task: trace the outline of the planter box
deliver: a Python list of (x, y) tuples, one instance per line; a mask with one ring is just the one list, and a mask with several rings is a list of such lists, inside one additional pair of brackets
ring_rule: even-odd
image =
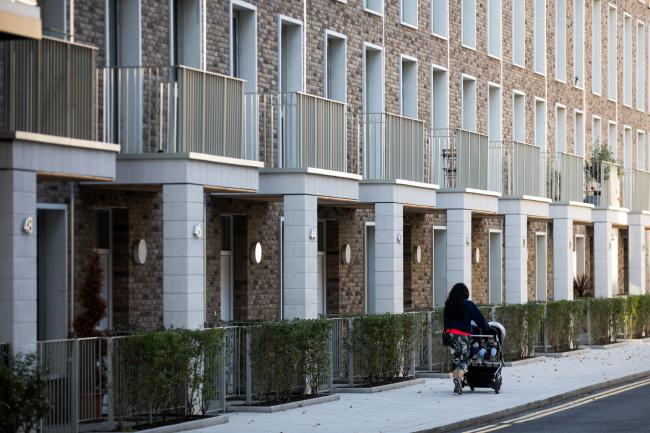
[(403, 388), (424, 383), (426, 379), (420, 378), (408, 380), (398, 382), (381, 385), (370, 387), (344, 387), (336, 388), (335, 391), (339, 393), (373, 393), (386, 391), (390, 390)]
[(339, 400), (341, 396), (333, 394), (298, 401), (266, 406), (242, 405), (227, 405), (226, 411), (231, 412), (241, 412), (264, 413), (272, 413), (314, 405)]

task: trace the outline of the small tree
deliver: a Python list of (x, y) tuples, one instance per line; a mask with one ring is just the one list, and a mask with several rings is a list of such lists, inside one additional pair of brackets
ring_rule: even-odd
[(96, 251), (92, 251), (90, 258), (90, 262), (87, 273), (79, 294), (80, 310), (74, 320), (73, 326), (76, 334), (80, 338), (101, 336), (103, 333), (97, 330), (97, 326), (106, 315), (107, 303), (102, 297), (101, 293), (103, 284), (103, 270), (100, 261), (100, 256)]

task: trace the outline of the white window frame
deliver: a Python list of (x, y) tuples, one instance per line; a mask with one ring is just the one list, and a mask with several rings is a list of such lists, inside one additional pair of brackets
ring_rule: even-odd
[[(511, 35), (512, 43), (511, 47), (512, 53), (512, 65), (520, 67), (525, 68), (526, 58), (526, 6), (524, 0), (512, 0), (511, 4), (512, 18), (512, 31)], [(521, 20), (521, 25), (523, 26), (521, 45), (521, 51), (522, 61), (520, 62), (516, 61), (516, 56), (517, 56), (515, 47), (516, 39), (514, 36), (518, 32), (519, 28), (515, 28), (520, 24), (520, 21), (514, 16), (515, 6), (517, 4), (522, 8), (523, 20)]]
[[(573, 32), (572, 50), (573, 58), (573, 67), (572, 82), (573, 86), (583, 91), (585, 87), (585, 40), (585, 26), (586, 22), (584, 0), (573, 0), (573, 24), (572, 22)], [(576, 24), (576, 4), (580, 4), (582, 11), (582, 26)], [(581, 39), (582, 43), (579, 48), (576, 42), (577, 39)], [(576, 62), (577, 58), (580, 54), (582, 57), (582, 62)], [(578, 77), (577, 72), (581, 72), (581, 77)], [(576, 78), (580, 78), (577, 81)]]
[[(400, 0), (400, 20), (402, 25), (413, 28), (414, 29), (418, 29), (419, 19), (419, 0)], [(405, 21), (404, 16), (404, 4), (409, 1), (415, 1), (415, 23), (411, 23), (407, 21)]]
[[(648, 171), (648, 149), (647, 136), (644, 130), (637, 129), (636, 133), (637, 143), (636, 150), (637, 148), (637, 157), (636, 168), (644, 171)], [(639, 151), (642, 147), (644, 153), (643, 164), (640, 164)], [(639, 139), (640, 141), (640, 137), (643, 137), (643, 146), (640, 146)]]
[[(566, 105), (560, 103), (556, 103), (555, 106), (555, 153), (564, 152), (568, 152), (568, 116), (567, 109)], [(560, 136), (560, 132), (558, 126), (559, 112), (561, 108), (564, 113), (565, 128), (564, 135), (564, 150), (559, 150), (559, 142), (558, 137)]]
[[(487, 0), (488, 4), (487, 5), (487, 48), (488, 56), (492, 57), (496, 59), (501, 59), (502, 55), (502, 13), (501, 0)], [(498, 41), (498, 52), (495, 53), (491, 51), (491, 39), (490, 35), (494, 33), (492, 28), (493, 24), (490, 19), (490, 7), (495, 4), (498, 5), (499, 10), (498, 17), (497, 29), (495, 30), (497, 33), (496, 37)]]
[[(592, 82), (592, 93), (598, 96), (602, 96), (602, 77), (603, 79), (602, 68), (603, 64), (602, 60), (603, 56), (602, 49), (602, 0), (592, 0)], [(598, 24), (595, 23), (596, 14), (595, 10), (598, 10)], [(598, 80), (595, 79), (596, 75), (596, 71), (598, 71)], [(596, 9), (596, 4), (598, 4), (598, 8)]]
[[(546, 24), (547, 22), (546, 17), (547, 9), (546, 0), (535, 0), (534, 6), (533, 33), (533, 68), (534, 72), (544, 76), (546, 75), (547, 59), (546, 60), (547, 50), (547, 37)], [(539, 3), (543, 6), (542, 23), (538, 23), (537, 9), (536, 8)], [(541, 52), (542, 65), (538, 65), (537, 58), (538, 52)], [(542, 46), (538, 47), (537, 41), (539, 37)]]
[(385, 8), (384, 0), (379, 0), (381, 4), (380, 9), (381, 10), (375, 10), (368, 6), (368, 2), (372, 0), (363, 0), (363, 10), (366, 12), (383, 17)]
[[(230, 5), (229, 29), (230, 37), (230, 42), (229, 47), (230, 51), (229, 66), (230, 75), (234, 76), (233, 52), (232, 54), (233, 46), (233, 31), (232, 27), (233, 5), (241, 9), (246, 9), (255, 15), (254, 37), (255, 41), (254, 46), (254, 58), (258, 59), (258, 25), (257, 27), (258, 22), (257, 7), (242, 0), (231, 0)], [(255, 77), (254, 82), (245, 84), (245, 88), (247, 92), (253, 93), (257, 91), (258, 69), (256, 66), (254, 73)], [(205, 18), (207, 14), (203, 14)]]
[[(522, 91), (517, 90), (513, 90), (511, 103), (512, 107), (512, 114), (511, 112), (512, 120), (512, 140), (515, 141), (525, 143), (526, 141), (526, 94)], [(515, 100), (518, 96), (523, 98), (523, 115), (522, 119), (523, 123), (522, 127), (523, 131), (523, 140), (518, 140), (515, 136)]]
[(277, 71), (278, 75), (277, 86), (279, 91), (282, 92), (286, 90), (280, 88), (282, 80), (281, 81), (282, 73), (282, 51), (281, 47), (282, 35), (282, 27), (283, 23), (289, 23), (292, 25), (297, 25), (301, 27), (301, 51), (302, 63), (301, 67), (302, 71), (302, 77), (301, 88), (304, 92), (306, 82), (305, 65), (306, 54), (305, 31), (305, 27), (303, 22), (297, 19), (280, 14), (279, 13), (277, 20), (277, 45), (278, 67)]
[[(449, 7), (448, 0), (431, 0), (430, 21), (430, 30), (432, 35), (442, 39), (446, 40), (448, 39), (449, 17)], [(441, 1), (444, 5), (444, 34), (435, 31), (434, 18), (439, 12), (435, 10), (435, 6), (440, 4)]]
[[(641, 20), (637, 20), (636, 31), (637, 48), (636, 57), (636, 107), (638, 111), (645, 112), (646, 100), (646, 65), (647, 61), (646, 57), (647, 51), (646, 43), (647, 39), (646, 35), (647, 31), (645, 23)], [(640, 39), (639, 28), (641, 28), (642, 36)], [(643, 49), (640, 48), (641, 41), (643, 41)]]
[[(476, 17), (477, 15), (476, 0), (461, 0), (461, 45), (465, 48), (473, 50), (476, 50), (477, 42), (477, 21)], [(465, 41), (465, 23), (466, 13), (465, 2), (469, 1), (473, 3), (473, 20), (472, 37), (473, 41)], [(468, 44), (471, 42), (472, 45)]]
[[(611, 101), (616, 102), (618, 98), (618, 42), (617, 38), (618, 34), (618, 11), (616, 6), (608, 2), (607, 13), (607, 98)], [(614, 26), (614, 37), (612, 42), (610, 31), (611, 23), (610, 16), (613, 10)]]
[[(618, 127), (617, 122), (610, 120), (608, 123), (608, 127), (607, 132), (608, 142), (607, 146), (610, 151), (615, 158), (618, 153), (618, 147), (617, 149), (618, 141)], [(613, 125), (614, 129), (614, 137), (613, 144), (610, 135), (610, 130)]]
[[(562, 0), (564, 3), (563, 25), (560, 25), (558, 18), (558, 13), (559, 7), (557, 2), (560, 0), (555, 0), (555, 7), (554, 11), (555, 17), (555, 45), (554, 49), (555, 53), (554, 60), (554, 70), (555, 68), (554, 76), (555, 80), (566, 84), (567, 66), (567, 53), (566, 55), (567, 47), (567, 9), (566, 0)], [(564, 31), (563, 46), (560, 50), (559, 43), (558, 31), (562, 26)], [(561, 51), (564, 61), (562, 74), (558, 73), (560, 72), (558, 66)]]
[[(404, 54), (400, 54), (400, 75), (399, 79), (400, 89), (400, 115), (412, 118), (417, 119), (419, 115), (419, 86), (419, 66), (418, 59), (412, 56)], [(415, 104), (416, 112), (414, 117), (404, 115), (403, 82), (403, 67), (404, 61), (415, 63), (416, 72), (415, 77)]]
[[(583, 110), (574, 109), (573, 124), (573, 141), (574, 153), (584, 157), (586, 154), (585, 129), (585, 114)], [(581, 131), (582, 139), (582, 153), (578, 152), (578, 129), (579, 131), (578, 124), (578, 116), (581, 116), (582, 120), (582, 133)]]
[[(541, 148), (543, 148), (538, 144), (541, 142), (545, 143), (543, 149), (545, 150), (547, 149), (548, 133), (548, 108), (546, 99), (539, 97), (535, 97), (535, 109), (533, 138), (534, 144)], [(538, 101), (542, 103), (544, 108), (544, 121), (543, 134), (542, 141), (538, 136), (537, 113), (537, 105)]]
[(368, 42), (363, 41), (362, 50), (362, 103), (363, 111), (365, 114), (368, 110), (366, 106), (367, 95), (366, 94), (367, 89), (365, 85), (366, 79), (366, 54), (369, 49), (372, 50), (381, 52), (381, 64), (382, 62), (381, 70), (382, 70), (380, 87), (381, 91), (381, 111), (383, 112), (385, 105), (385, 52), (384, 47)]
[(592, 153), (595, 148), (596, 144), (596, 123), (599, 123), (600, 127), (598, 129), (599, 133), (598, 134), (598, 138), (600, 139), (598, 145), (600, 148), (603, 144), (602, 133), (602, 119), (600, 116), (596, 115), (592, 115), (591, 130), (592, 141), (591, 139), (592, 146)]
[[(622, 76), (623, 84), (623, 105), (631, 108), (633, 104), (633, 58), (634, 54), (633, 49), (633, 38), (634, 32), (632, 28), (632, 17), (628, 12), (624, 13), (622, 38), (623, 40), (622, 56), (623, 72)], [(630, 25), (630, 33), (629, 40), (626, 36), (626, 20)], [(629, 77), (625, 78), (628, 74), (626, 72), (629, 65)]]
[(348, 72), (347, 49), (347, 36), (341, 33), (332, 30), (326, 29), (324, 33), (324, 79), (324, 89), (323, 89), (325, 97), (329, 99), (333, 99), (329, 93), (328, 88), (329, 70), (328, 59), (329, 41), (330, 37), (333, 38), (342, 40), (344, 45), (344, 56), (345, 60), (344, 65), (344, 82), (345, 96), (342, 102), (347, 103), (347, 76)]
[[(461, 128), (473, 132), (478, 132), (478, 85), (477, 78), (474, 76), (466, 74), (461, 74)], [(474, 122), (473, 129), (468, 129), (463, 125), (464, 121), (465, 106), (464, 101), (464, 81), (474, 81)]]
[(432, 64), (430, 70), (431, 74), (430, 79), (431, 90), (430, 97), (431, 110), (430, 111), (430, 124), (434, 126), (434, 109), (432, 108), (436, 102), (434, 99), (434, 95), (433, 90), (434, 89), (433, 80), (434, 73), (444, 73), (446, 81), (446, 113), (445, 117), (446, 125), (444, 129), (449, 129), (449, 104), (450, 100), (449, 93), (449, 73), (447, 68), (443, 66), (435, 64)]

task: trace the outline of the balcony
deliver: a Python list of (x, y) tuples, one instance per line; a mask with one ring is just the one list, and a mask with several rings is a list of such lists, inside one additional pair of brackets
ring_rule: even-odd
[(540, 175), (545, 172), (541, 169), (542, 160), (540, 156), (540, 147), (516, 141), (503, 141), (490, 143), (491, 152), (490, 157), (490, 163), (494, 170), (502, 172), (502, 195), (515, 197), (530, 196), (541, 197), (543, 194), (542, 187), (544, 180)]
[(488, 137), (478, 133), (460, 129), (454, 130), (436, 129), (431, 131), (430, 138), (431, 142), (433, 175), (434, 183), (438, 184), (442, 189), (475, 189), (502, 193), (503, 185), (503, 170), (501, 162), (501, 149), (489, 146)]
[(592, 204), (596, 207), (608, 208), (611, 207), (621, 207), (624, 203), (624, 173), (621, 165), (613, 162), (601, 161), (592, 159), (589, 163), (585, 164), (585, 202)]
[(547, 171), (546, 180), (546, 196), (552, 200), (558, 202), (583, 202), (585, 193), (585, 162), (582, 156), (562, 152), (554, 154), (549, 154), (545, 155), (546, 162), (545, 166)]
[(126, 154), (161, 153), (187, 154), (194, 153), (241, 159), (258, 159), (254, 148), (245, 146), (246, 123), (243, 87), (243, 80), (181, 66), (165, 67), (127, 67), (105, 68), (101, 71), (103, 87), (103, 133), (106, 141), (119, 143)]
[(314, 168), (339, 172), (354, 172), (352, 164), (348, 165), (348, 131), (353, 129), (347, 127), (348, 117), (346, 113), (346, 104), (336, 101), (300, 92), (286, 92), (288, 93), (246, 94), (247, 119), (251, 119), (251, 129), (246, 131), (246, 135), (259, 150), (266, 167), (279, 168)]
[(376, 180), (406, 180), (416, 182), (430, 182), (431, 176), (425, 176), (425, 130), (423, 121), (387, 113), (364, 113), (361, 117), (364, 127), (365, 146), (363, 146), (365, 163), (364, 172), (364, 178)]
[(0, 33), (4, 33), (21, 37), (39, 39), (42, 34), (42, 25), (40, 17), (40, 8), (36, 0), (0, 0)]
[(637, 212), (648, 211), (650, 210), (650, 172), (638, 169), (634, 169), (630, 170), (627, 170), (624, 177), (624, 205), (625, 207)]
[(96, 102), (96, 50), (89, 47), (57, 40), (45, 38), (41, 40), (5, 40), (0, 42), (0, 131), (13, 134), (17, 131), (86, 140), (97, 141)]

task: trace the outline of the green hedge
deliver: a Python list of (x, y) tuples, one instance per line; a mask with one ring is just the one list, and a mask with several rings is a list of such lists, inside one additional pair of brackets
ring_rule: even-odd
[(545, 341), (546, 350), (553, 352), (559, 352), (573, 350), (577, 349), (581, 341), (582, 335), (586, 328), (586, 314), (587, 302), (582, 300), (576, 300), (574, 301), (555, 301), (546, 303), (546, 315), (544, 323)]
[(167, 416), (182, 417), (199, 414), (205, 415), (218, 396), (217, 381), (224, 330), (216, 329), (197, 331), (174, 329), (170, 330), (140, 333), (132, 336), (114, 340), (114, 357), (117, 389), (116, 402), (120, 416), (135, 416), (136, 423), (142, 420), (136, 416), (147, 415), (145, 422), (150, 422), (160, 417), (164, 420)]
[(267, 322), (247, 328), (251, 334), (251, 358), (253, 377), (253, 394), (258, 401), (288, 401), (298, 395), (303, 395), (307, 391), (312, 395), (317, 395), (320, 387), (328, 382), (330, 370), (329, 344), (332, 327), (332, 322), (327, 320), (294, 320), (296, 321)]
[(494, 319), (500, 323), (506, 328), (507, 334), (502, 350), (506, 360), (509, 361), (526, 358), (533, 356), (536, 347), (540, 340), (540, 332), (544, 315), (544, 304), (531, 303), (529, 304), (517, 304), (497, 306), (494, 310)]
[(624, 315), (625, 331), (626, 338), (639, 338), (648, 336), (650, 332), (650, 296), (646, 295), (632, 295), (626, 298)]
[(383, 314), (381, 315), (371, 315), (358, 317), (354, 319), (351, 335), (355, 377), (360, 377), (362, 384), (375, 384), (392, 382), (412, 374), (411, 370), (415, 337), (415, 316), (411, 314)]
[(627, 302), (625, 298), (595, 298), (588, 301), (589, 316), (590, 324), (590, 340), (591, 344), (606, 344), (615, 342), (620, 334), (624, 333), (626, 306)]

